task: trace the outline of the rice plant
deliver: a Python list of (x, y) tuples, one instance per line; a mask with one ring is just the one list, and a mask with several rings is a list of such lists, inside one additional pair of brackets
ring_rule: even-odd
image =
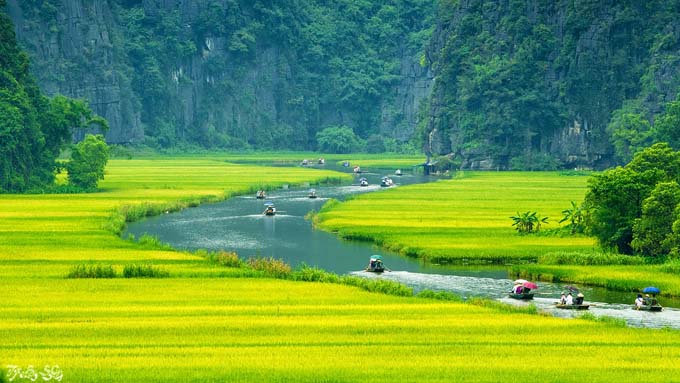
[(124, 266), (123, 271), (123, 278), (166, 278), (170, 276), (169, 271), (154, 265), (146, 264), (130, 264)]

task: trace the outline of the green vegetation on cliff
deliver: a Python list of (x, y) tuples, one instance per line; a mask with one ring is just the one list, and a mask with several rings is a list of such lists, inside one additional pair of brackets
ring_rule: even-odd
[[(13, 191), (23, 191), (33, 188), (42, 188), (51, 184), (54, 180), (57, 167), (55, 160), (63, 147), (70, 143), (74, 128), (85, 127), (93, 123), (105, 128), (107, 122), (94, 116), (85, 101), (69, 99), (58, 95), (50, 99), (42, 95), (33, 77), (29, 72), (29, 56), (18, 47), (12, 22), (5, 13), (0, 13), (0, 192)], [(0, 7), (5, 5), (3, 0)]]
[[(680, 86), (678, 29), (678, 1), (512, 1), (473, 0), (462, 2), (441, 0), (438, 27), (428, 53), (437, 78), (429, 112), (430, 124), (424, 132), (437, 134), (427, 149), (437, 154), (454, 153), (466, 167), (474, 167), (478, 161), (492, 161), (491, 168), (522, 169), (549, 169), (559, 166), (589, 166), (606, 167), (615, 160), (629, 160), (634, 151), (656, 140), (669, 140), (661, 135), (655, 139), (649, 133), (651, 123), (669, 101), (674, 100)], [(678, 131), (676, 120), (672, 128), (664, 132)]]

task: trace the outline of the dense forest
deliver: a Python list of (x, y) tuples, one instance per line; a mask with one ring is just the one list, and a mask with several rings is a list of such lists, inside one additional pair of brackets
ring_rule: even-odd
[[(456, 167), (486, 169), (547, 169), (583, 167), (601, 168), (629, 161), (637, 150), (663, 140), (677, 150), (679, 144), (680, 99), (676, 99), (680, 86), (680, 0), (663, 1), (565, 0), (558, 1), (478, 0), (343, 0), (331, 2), (315, 0), (144, 0), (109, 0), (93, 2), (82, 0), (9, 0), (6, 10), (15, 23), (18, 40), (32, 58), (32, 71), (44, 92), (88, 99), (93, 110), (110, 122), (107, 141), (167, 148), (190, 146), (233, 149), (280, 149), (309, 150), (422, 151)], [(342, 138), (343, 145), (328, 145)]]
[[(55, 161), (63, 149), (69, 144), (76, 129), (85, 130), (91, 126), (104, 131), (107, 127), (106, 121), (93, 114), (85, 101), (71, 99), (58, 95), (52, 98), (44, 97), (29, 70), (29, 56), (21, 50), (17, 43), (12, 22), (4, 13), (0, 13), (0, 192), (13, 191), (40, 190), (53, 182), (60, 165)], [(0, 6), (5, 6), (5, 0), (0, 0)], [(80, 173), (77, 169), (73, 174)]]
[(427, 52), (437, 78), (423, 130), (427, 150), (437, 153), (450, 153), (465, 167), (536, 169), (582, 166), (604, 167), (629, 161), (634, 152), (656, 141), (673, 139), (668, 134), (652, 128), (658, 116), (664, 116), (667, 104), (675, 100), (680, 84), (680, 2), (661, 0), (644, 1), (592, 0), (546, 1), (503, 0), (499, 1), (470, 0), (466, 1), (440, 1), (437, 28)]

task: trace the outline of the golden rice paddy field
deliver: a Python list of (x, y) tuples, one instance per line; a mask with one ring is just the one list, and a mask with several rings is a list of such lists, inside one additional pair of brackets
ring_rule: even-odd
[[(515, 263), (527, 260), (534, 261), (541, 255), (557, 252), (590, 253), (599, 250), (594, 239), (582, 236), (538, 235), (518, 235), (512, 226), (510, 216), (527, 211), (535, 211), (550, 218), (544, 229), (558, 229), (563, 210), (569, 208), (571, 200), (580, 203), (585, 195), (588, 176), (568, 173), (548, 172), (466, 172), (451, 180), (395, 188), (377, 193), (365, 194), (340, 204), (330, 204), (316, 216), (317, 225), (326, 230), (336, 232), (343, 237), (368, 240), (410, 256), (416, 256), (435, 262), (486, 262)], [(515, 273), (535, 279), (582, 283), (629, 291), (636, 291), (650, 285), (657, 285), (665, 296), (680, 296), (680, 278), (676, 268), (650, 265), (594, 267), (529, 264), (520, 264), (513, 267)]]
[(569, 207), (571, 201), (581, 202), (586, 190), (587, 176), (561, 175), (555, 172), (467, 172), (451, 180), (396, 188), (379, 193), (370, 193), (324, 210), (318, 216), (319, 227), (336, 232), (345, 237), (370, 239), (403, 253), (441, 261), (466, 259), (470, 261), (532, 259), (545, 252), (560, 251), (581, 251), (594, 249), (596, 243), (588, 237), (524, 236), (518, 235), (512, 226), (510, 216), (530, 210), (550, 218), (544, 229), (557, 228), (562, 217), (561, 211)]
[[(0, 367), (11, 367), (5, 380), (16, 382), (33, 381), (26, 371), (31, 365), (37, 374), (49, 367), (55, 378), (59, 372), (63, 382), (449, 382), (550, 381), (559, 382), (680, 381), (680, 335), (679, 331), (634, 329), (588, 320), (566, 320), (475, 305), (369, 293), (349, 286), (243, 277), (239, 269), (213, 267), (197, 256), (173, 251), (146, 250), (142, 245), (120, 239), (105, 229), (120, 205), (148, 202), (172, 205), (178, 199), (228, 196), (267, 184), (292, 183), (332, 177), (328, 172), (305, 169), (260, 168), (204, 159), (111, 160), (100, 194), (27, 196), (0, 195), (0, 340)], [(120, 265), (131, 262), (152, 263), (170, 271), (170, 279), (65, 279), (70, 266), (84, 262)]]

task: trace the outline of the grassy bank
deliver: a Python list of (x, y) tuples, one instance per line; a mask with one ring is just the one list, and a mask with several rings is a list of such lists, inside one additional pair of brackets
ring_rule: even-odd
[[(553, 172), (544, 173), (540, 172), (467, 172), (453, 180), (398, 188), (380, 193), (367, 194), (343, 203), (328, 204), (315, 218), (318, 226), (347, 238), (368, 240), (410, 256), (419, 257), (433, 262), (502, 263), (519, 263), (512, 267), (512, 274), (537, 280), (570, 282), (600, 286), (623, 291), (637, 291), (649, 285), (657, 285), (666, 296), (680, 296), (680, 268), (669, 265), (646, 265), (638, 258), (601, 254), (594, 240), (587, 237), (550, 234), (550, 230), (556, 231), (563, 210), (570, 206), (570, 201), (581, 201), (586, 191), (587, 175), (575, 175)], [(544, 234), (520, 235), (512, 228), (509, 216), (530, 210), (550, 218)]]
[[(122, 205), (179, 206), (180, 202), (219, 199), (266, 185), (328, 179), (332, 173), (306, 169), (266, 168), (225, 164), (223, 160), (175, 159), (111, 161), (102, 192), (93, 194), (32, 196), (0, 195), (0, 296), (4, 297), (0, 310), (0, 367), (10, 365), (42, 371), (43, 365), (60, 366), (64, 382), (221, 382), (225, 381), (366, 382), (417, 381), (421, 382), (582, 381), (583, 375), (564, 372), (565, 356), (578, 355), (579, 367), (588, 373), (588, 381), (605, 382), (616, 380), (672, 381), (680, 372), (680, 333), (676, 331), (634, 329), (588, 320), (563, 320), (499, 308), (437, 300), (370, 293), (351, 285), (256, 278), (251, 269), (224, 266), (238, 261), (230, 258), (208, 262), (204, 256), (171, 251), (152, 241), (131, 242), (120, 239), (110, 229), (111, 217), (119, 216)], [(316, 274), (310, 270), (299, 278), (315, 281)], [(648, 373), (649, 358), (654, 357), (654, 374)], [(152, 278), (152, 270), (163, 271), (162, 278)], [(89, 273), (100, 273), (107, 278), (92, 278)], [(71, 271), (79, 275), (66, 278)]]
[(538, 211), (541, 215), (549, 217), (549, 225), (543, 225), (545, 229), (557, 228), (562, 215), (561, 211), (570, 206), (570, 201), (581, 201), (585, 192), (586, 176), (562, 175), (558, 173), (479, 172), (475, 173), (467, 172), (455, 179), (435, 183), (396, 188), (385, 192), (368, 194), (322, 210), (317, 217), (318, 226), (347, 238), (370, 240), (409, 256), (415, 256), (434, 262), (496, 262), (501, 263), (535, 259), (543, 253), (559, 251), (591, 251), (595, 245), (592, 239), (585, 237), (542, 235), (518, 235), (511, 225), (510, 216), (529, 210)]

